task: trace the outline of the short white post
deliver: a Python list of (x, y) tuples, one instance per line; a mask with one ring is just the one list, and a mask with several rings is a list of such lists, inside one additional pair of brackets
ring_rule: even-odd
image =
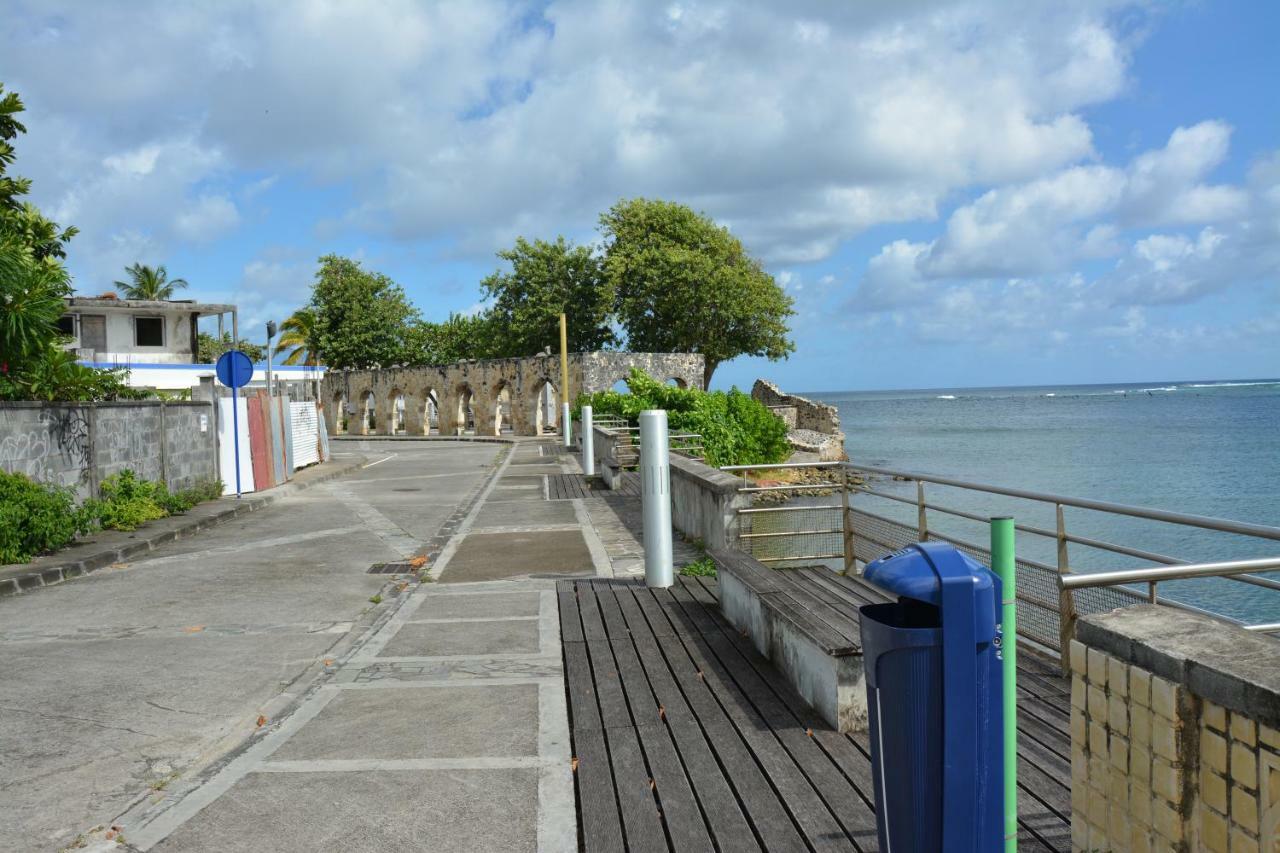
[(570, 404), (565, 401), (562, 405), (561, 417), (562, 425), (563, 446), (567, 448), (571, 447), (572, 441), (572, 435)]
[(582, 440), (582, 466), (585, 476), (595, 476), (593, 437), (593, 408), (589, 405), (583, 405), (581, 413), (580, 425)]
[(642, 501), (643, 536), (646, 586), (664, 589), (673, 585), (673, 566), (668, 433), (668, 421), (666, 410), (645, 410), (639, 416), (640, 438), (640, 466)]

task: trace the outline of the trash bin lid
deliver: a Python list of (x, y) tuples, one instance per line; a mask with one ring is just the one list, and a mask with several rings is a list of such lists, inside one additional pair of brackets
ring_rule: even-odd
[(939, 563), (946, 562), (953, 566), (958, 558), (968, 570), (973, 580), (975, 597), (990, 596), (993, 576), (985, 566), (961, 552), (951, 544), (943, 542), (924, 542), (913, 544), (868, 564), (864, 571), (864, 579), (893, 594), (926, 602), (938, 606), (942, 606), (942, 583)]

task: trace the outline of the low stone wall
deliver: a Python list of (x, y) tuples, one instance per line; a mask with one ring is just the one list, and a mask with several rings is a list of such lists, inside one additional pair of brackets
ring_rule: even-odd
[(1214, 618), (1161, 606), (1144, 605), (1080, 619), (1071, 646), (1072, 850), (1143, 850), (1270, 851), (1280, 849), (1280, 640), (1247, 631)]
[(749, 496), (737, 491), (747, 483), (740, 478), (710, 467), (700, 462), (673, 454), (670, 458), (672, 518), (673, 526), (687, 536), (700, 539), (707, 548), (738, 547), (739, 522), (736, 509), (750, 505)]
[(31, 402), (0, 402), (0, 469), (25, 474), (36, 480), (68, 486), (82, 499), (95, 494), (102, 479), (129, 468), (145, 479), (165, 481), (171, 490), (180, 490), (217, 477), (216, 433), (211, 404), (204, 402), (125, 401), (121, 402), (51, 404)]

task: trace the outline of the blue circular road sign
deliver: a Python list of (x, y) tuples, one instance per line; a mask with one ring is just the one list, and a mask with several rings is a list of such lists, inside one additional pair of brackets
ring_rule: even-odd
[(245, 385), (251, 380), (253, 373), (253, 364), (249, 357), (243, 352), (236, 350), (230, 350), (221, 355), (216, 364), (216, 373), (220, 382), (228, 387), (239, 388)]

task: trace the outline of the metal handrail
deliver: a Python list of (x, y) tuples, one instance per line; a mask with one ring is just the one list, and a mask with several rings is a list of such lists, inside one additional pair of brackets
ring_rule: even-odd
[[(1156, 595), (1156, 585), (1163, 580), (1215, 576), (1280, 592), (1280, 580), (1258, 576), (1251, 572), (1280, 570), (1280, 557), (1195, 564), (1180, 558), (1067, 532), (1063, 510), (1064, 506), (1280, 542), (1280, 527), (1014, 488), (1010, 488), (911, 471), (843, 462), (796, 462), (721, 466), (720, 470), (737, 472), (791, 469), (842, 469), (841, 482), (739, 487), (741, 493), (776, 492), (800, 492), (816, 489), (843, 489), (841, 504), (819, 507), (738, 508), (738, 513), (801, 511), (817, 509), (845, 509), (846, 520), (853, 507), (847, 502), (851, 494), (860, 493), (915, 507), (919, 513), (915, 528), (921, 539), (934, 538), (975, 550), (981, 546), (928, 527), (927, 512), (932, 511), (985, 524), (988, 517), (926, 500), (923, 484), (927, 483), (1054, 505), (1057, 511), (1057, 530), (1028, 524), (1017, 524), (1017, 531), (1057, 541), (1058, 563), (1056, 567), (1023, 558), (1019, 561), (1058, 577), (1062, 594), (1058, 608), (1063, 628), (1063, 644), (1076, 617), (1076, 606), (1069, 591), (1076, 589), (1146, 583), (1150, 586), (1147, 597), (1128, 589), (1128, 594), (1162, 604), (1207, 614), (1205, 610)], [(1072, 573), (1067, 556), (1068, 543), (1160, 564), (1149, 568), (1099, 573)], [(849, 472), (863, 472), (917, 482), (916, 499), (849, 482)], [(846, 571), (851, 566), (850, 553), (855, 536), (886, 547), (896, 547), (854, 531), (845, 520)], [(1245, 625), (1232, 618), (1210, 613), (1252, 631), (1280, 632), (1280, 624)], [(834, 529), (748, 535), (757, 538), (837, 533)], [(860, 515), (883, 522), (900, 523), (861, 508)]]

